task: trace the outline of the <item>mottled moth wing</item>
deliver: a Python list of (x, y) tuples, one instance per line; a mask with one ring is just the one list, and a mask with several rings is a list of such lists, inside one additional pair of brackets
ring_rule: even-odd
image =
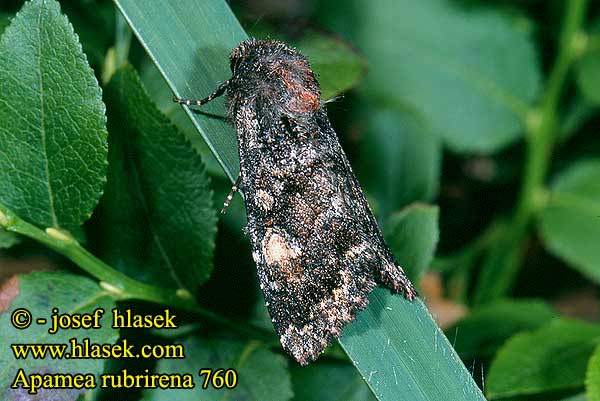
[[(378, 282), (412, 300), (417, 294), (387, 246), (322, 105), (318, 83), (306, 59), (296, 51), (277, 41), (249, 39), (234, 49), (229, 57), (233, 76), (203, 100), (174, 99), (180, 104), (201, 106), (227, 91), (229, 113), (236, 129), (240, 162), (241, 187), (244, 191), (248, 221), (247, 231), (251, 240), (261, 288), (271, 317), (284, 349), (303, 365), (315, 360), (333, 340), (339, 337), (342, 329), (368, 302), (367, 295)], [(231, 193), (224, 206), (231, 200)]]
[(242, 187), (244, 191), (248, 220), (247, 231), (250, 237), (261, 286), (270, 315), (283, 346), (299, 363), (305, 364), (317, 358), (334, 338), (338, 338), (344, 325), (353, 320), (356, 312), (367, 305), (367, 295), (378, 281), (412, 299), (415, 295), (414, 289), (395, 260), (385, 242), (322, 106), (317, 82), (305, 59), (295, 51), (278, 42), (252, 41), (240, 44), (236, 61), (236, 49), (232, 55), (232, 63), (243, 75), (246, 62), (245, 80), (236, 82), (235, 77), (228, 88), (230, 110), (237, 132), (241, 166)]

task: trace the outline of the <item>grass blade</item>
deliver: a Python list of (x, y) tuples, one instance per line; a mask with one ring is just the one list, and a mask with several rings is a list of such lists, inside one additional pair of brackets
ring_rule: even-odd
[[(393, 296), (386, 290), (376, 289), (370, 296), (371, 303), (368, 309), (360, 313), (356, 321), (345, 330), (340, 342), (379, 400), (484, 400), (483, 396), (440, 329), (436, 326), (424, 305), (419, 301), (410, 303), (398, 296)], [(227, 57), (231, 49), (247, 36), (223, 0), (182, 0), (175, 2), (141, 2), (133, 0), (115, 0), (115, 2), (158, 67), (174, 93), (184, 97), (201, 98), (229, 76)], [(230, 178), (236, 178), (239, 167), (233, 128), (219, 120), (188, 111), (189, 115)], [(206, 106), (206, 112), (223, 115), (224, 110), (222, 101)]]
[[(117, 6), (175, 94), (187, 98), (202, 98), (211, 93), (219, 84), (230, 77), (228, 58), (232, 48), (248, 37), (225, 2), (216, 0), (204, 1), (187, 0), (172, 2), (144, 2), (125, 0), (114, 0)], [(238, 178), (239, 161), (235, 136), (232, 127), (220, 119), (186, 109), (188, 114), (230, 179)], [(220, 98), (204, 106), (203, 112), (224, 116), (224, 99)]]

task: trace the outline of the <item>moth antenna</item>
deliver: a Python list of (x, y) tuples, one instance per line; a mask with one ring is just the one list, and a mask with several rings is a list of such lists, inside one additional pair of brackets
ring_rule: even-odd
[(229, 79), (221, 84), (207, 97), (203, 99), (199, 100), (185, 99), (178, 97), (174, 94), (173, 100), (175, 103), (182, 104), (188, 106), (201, 106), (207, 103), (224, 94), (230, 83), (232, 79)]

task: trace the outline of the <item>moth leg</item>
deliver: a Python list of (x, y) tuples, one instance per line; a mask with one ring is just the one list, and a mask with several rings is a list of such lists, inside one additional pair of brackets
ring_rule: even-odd
[(176, 103), (185, 105), (190, 106), (201, 106), (207, 103), (224, 94), (224, 93), (229, 85), (231, 80), (227, 80), (218, 86), (209, 96), (205, 98), (200, 100), (195, 100), (179, 98), (175, 94), (172, 100)]
[(233, 199), (234, 195), (238, 190), (241, 183), (241, 174), (240, 174), (233, 185), (225, 201), (221, 210), (221, 214), (224, 214), (226, 210), (230, 204)]

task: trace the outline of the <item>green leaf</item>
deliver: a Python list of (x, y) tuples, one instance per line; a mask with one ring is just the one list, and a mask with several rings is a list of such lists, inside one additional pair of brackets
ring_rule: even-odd
[(440, 133), (452, 150), (464, 152), (493, 152), (519, 138), (523, 130), (523, 121), (530, 105), (535, 101), (540, 89), (540, 74), (535, 49), (530, 36), (519, 29), (515, 20), (499, 11), (488, 7), (466, 7), (459, 2), (446, 0), (384, 0), (376, 2), (357, 2), (361, 18), (357, 28), (357, 40), (364, 50), (370, 69), (365, 88), (366, 92), (378, 99), (382, 97), (410, 106), (423, 115), (435, 133)]
[(592, 52), (586, 53), (578, 63), (577, 68), (577, 81), (580, 89), (586, 99), (595, 104), (600, 104), (600, 49)]
[(588, 400), (585, 394), (583, 393), (559, 400), (562, 401), (588, 401)]
[(72, 228), (82, 224), (91, 214), (102, 192), (107, 166), (106, 124), (100, 89), (70, 23), (60, 12), (59, 5), (55, 0), (34, 0), (26, 3), (0, 38), (0, 112), (0, 180), (0, 202), (23, 218), (41, 226)]
[(579, 88), (587, 100), (595, 104), (600, 104), (600, 49), (585, 54), (581, 59), (577, 65), (577, 83), (579, 84)]
[(518, 266), (520, 255), (523, 251), (523, 245), (521, 236), (517, 235), (502, 235), (483, 251), (484, 258), (478, 278), (473, 299), (473, 304), (480, 305), (501, 298), (508, 292), (512, 285), (514, 278), (514, 273)]
[(593, 351), (600, 342), (600, 326), (581, 322), (580, 321), (556, 320), (534, 332), (526, 332), (515, 335), (501, 348), (492, 364), (486, 381), (487, 387), (487, 395), (493, 399), (518, 395), (537, 394), (545, 392), (567, 389), (573, 389), (583, 386), (588, 361)]
[[(101, 289), (98, 284), (82, 276), (56, 272), (38, 272), (30, 274), (12, 277), (0, 290), (0, 311), (0, 345), (4, 351), (0, 354), (0, 399), (8, 401), (30, 399), (26, 389), (8, 389), (20, 368), (27, 374), (40, 373), (44, 374), (61, 373), (88, 373), (98, 375), (103, 371), (104, 359), (52, 359), (48, 356), (43, 359), (28, 358), (24, 359), (16, 359), (9, 344), (69, 344), (70, 339), (75, 338), (80, 345), (84, 338), (89, 338), (91, 343), (113, 344), (118, 339), (118, 331), (111, 328), (110, 310), (116, 306), (110, 294)], [(94, 329), (60, 330), (55, 334), (47, 333), (51, 326), (51, 317), (53, 308), (57, 308), (59, 314), (73, 314), (92, 313), (98, 308), (103, 308), (106, 312), (100, 321), (102, 328)], [(31, 326), (23, 330), (16, 329), (11, 323), (11, 315), (16, 308), (28, 309), (33, 319)], [(74, 400), (80, 392), (76, 390), (46, 390), (39, 393), (39, 399), (66, 399), (67, 393)], [(35, 321), (41, 318), (47, 319), (48, 323), (40, 325)]]
[[(370, 295), (371, 307), (359, 314), (355, 323), (346, 328), (347, 333), (340, 341), (363, 377), (371, 379), (371, 386), (379, 400), (418, 399), (438, 401), (442, 399), (483, 400), (483, 396), (460, 360), (421, 302), (408, 302), (386, 290), (376, 290)], [(219, 82), (229, 78), (227, 57), (232, 48), (247, 36), (223, 0), (184, 0), (156, 5), (130, 0), (115, 0), (141, 42), (158, 66), (172, 90), (179, 95), (199, 97), (208, 93)], [(230, 126), (200, 114), (187, 111), (231, 179), (237, 177), (238, 165), (234, 131)], [(223, 103), (216, 103), (204, 111), (224, 115)], [(381, 359), (382, 347), (384, 352), (385, 359)], [(376, 377), (371, 371), (379, 372)]]
[(560, 401), (589, 401), (584, 393), (582, 393), (570, 397), (561, 399)]
[(0, 249), (7, 249), (20, 242), (20, 237), (16, 234), (12, 232), (7, 231), (2, 228), (0, 228)]
[(103, 233), (95, 242), (101, 249), (100, 253), (106, 261), (130, 275), (152, 283), (160, 282), (163, 286), (188, 289), (193, 292), (208, 279), (212, 271), (212, 261), (216, 231), (216, 212), (213, 207), (210, 183), (200, 156), (193, 150), (183, 135), (154, 105), (143, 88), (135, 71), (130, 65), (116, 72), (106, 90), (109, 120), (110, 142), (108, 184), (101, 205), (102, 213), (97, 220)]
[(483, 400), (481, 393), (441, 330), (436, 326), (422, 301), (418, 299), (413, 302), (408, 301), (397, 295), (393, 295), (386, 289), (376, 288), (369, 296), (370, 306), (358, 314), (356, 323), (350, 325), (345, 328), (340, 343), (379, 400)]
[(418, 284), (432, 260), (439, 237), (438, 221), (439, 207), (416, 203), (389, 217), (384, 226), (385, 237), (393, 253), (411, 280)]
[(597, 18), (590, 30), (588, 38), (588, 45), (586, 51), (578, 61), (575, 67), (576, 77), (578, 86), (584, 97), (593, 104), (600, 105), (600, 47), (598, 44), (598, 40), (600, 33), (600, 19)]
[(295, 401), (317, 400), (338, 401), (377, 401), (362, 378), (351, 365), (336, 363), (314, 363), (306, 367), (293, 366), (291, 370)]
[(10, 21), (10, 19), (14, 16), (12, 15), (4, 12), (0, 12), (0, 34), (2, 34), (2, 33), (7, 26), (9, 25)]
[(368, 193), (377, 199), (381, 216), (385, 216), (414, 201), (431, 201), (438, 193), (441, 164), (441, 144), (438, 138), (429, 132), (427, 127), (412, 113), (388, 108), (384, 109), (379, 108), (366, 115), (367, 126), (360, 143), (360, 159), (357, 172)]
[(558, 175), (552, 187), (547, 204), (541, 214), (539, 227), (545, 246), (553, 253), (564, 260), (592, 280), (600, 283), (600, 249), (597, 242), (600, 237), (600, 160), (587, 160), (578, 162)]
[(492, 356), (495, 351), (506, 339), (520, 331), (527, 330), (534, 330), (547, 323), (557, 316), (555, 311), (544, 302), (535, 300), (501, 300), (473, 309), (467, 316), (445, 331), (451, 335), (456, 333), (456, 338), (454, 342), (454, 347), (463, 360), (476, 357), (480, 358)]
[[(200, 399), (204, 401), (219, 401), (225, 399), (255, 401), (282, 401), (289, 400), (293, 397), (290, 378), (285, 358), (270, 351), (266, 348), (254, 342), (243, 343), (231, 340), (221, 340), (193, 338), (183, 341), (186, 356), (184, 360), (163, 359), (158, 362), (156, 372), (169, 373), (192, 374), (196, 385), (194, 390), (164, 390), (160, 389), (145, 392), (145, 399), (152, 401), (196, 401)], [(197, 372), (202, 368), (210, 368), (214, 370), (221, 368), (226, 369), (234, 368), (237, 372), (238, 382), (234, 389), (216, 389), (209, 385), (207, 389), (201, 389), (204, 376), (198, 377)]]
[(588, 401), (600, 401), (600, 346), (596, 347), (596, 348), (589, 361), (587, 369), (585, 382), (586, 384), (586, 393)]
[(588, 121), (598, 112), (598, 106), (592, 104), (588, 101), (580, 97), (576, 97), (567, 109), (561, 125), (557, 135), (559, 141), (564, 142), (568, 140), (576, 134), (584, 125)]

